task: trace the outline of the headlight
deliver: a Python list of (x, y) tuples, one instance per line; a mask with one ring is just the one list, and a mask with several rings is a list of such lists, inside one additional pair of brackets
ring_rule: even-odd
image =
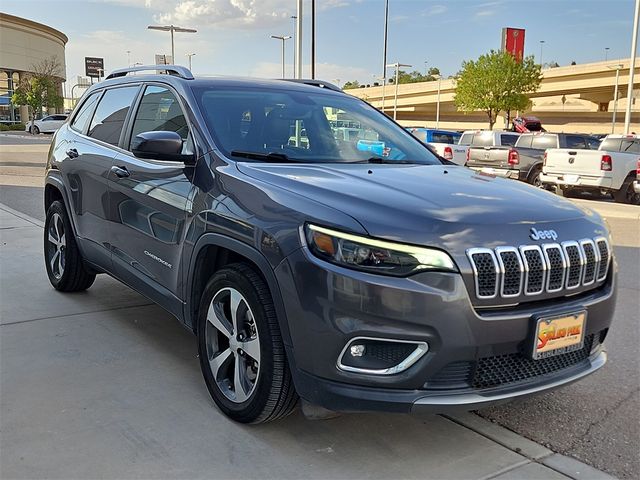
[(457, 272), (458, 270), (449, 255), (442, 251), (434, 249), (401, 244), (354, 235), (318, 226), (307, 224), (304, 229), (308, 246), (314, 255), (329, 262), (346, 267), (379, 274), (398, 276), (405, 276), (422, 271), (428, 270), (449, 271)]

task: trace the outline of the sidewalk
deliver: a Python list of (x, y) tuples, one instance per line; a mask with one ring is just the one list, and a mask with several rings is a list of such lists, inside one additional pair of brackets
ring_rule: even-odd
[(201, 379), (194, 336), (160, 308), (103, 274), (85, 294), (58, 294), (48, 284), (42, 260), (42, 223), (0, 204), (0, 474), (1, 478), (329, 478), (586, 479), (611, 477), (577, 461), (567, 458), (470, 413), (455, 416), (347, 415), (328, 421), (306, 421), (299, 411), (281, 421), (260, 426), (245, 426), (233, 423), (216, 410)]

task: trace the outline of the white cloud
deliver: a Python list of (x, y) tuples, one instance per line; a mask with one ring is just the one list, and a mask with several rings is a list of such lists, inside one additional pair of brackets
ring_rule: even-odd
[(427, 9), (424, 13), (424, 15), (429, 16), (433, 16), (443, 14), (447, 11), (447, 7), (444, 5), (434, 5)]

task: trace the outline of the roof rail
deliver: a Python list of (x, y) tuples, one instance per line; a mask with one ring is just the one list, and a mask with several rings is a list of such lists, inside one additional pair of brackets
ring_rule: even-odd
[(115, 70), (108, 75), (105, 80), (126, 76), (129, 73), (143, 71), (165, 72), (170, 75), (176, 76), (188, 80), (193, 80), (194, 77), (190, 70), (185, 67), (176, 65), (148, 65), (144, 66), (137, 66), (119, 69)]
[(328, 89), (337, 92), (344, 93), (342, 89), (335, 85), (331, 83), (325, 81), (313, 79), (282, 79), (282, 80), (310, 85)]

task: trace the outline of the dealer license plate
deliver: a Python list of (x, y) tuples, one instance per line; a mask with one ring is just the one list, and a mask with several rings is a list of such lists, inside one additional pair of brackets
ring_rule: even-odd
[(546, 317), (538, 319), (536, 327), (536, 333), (534, 341), (532, 356), (534, 360), (541, 359), (581, 349), (584, 344), (584, 334), (586, 319), (586, 311), (581, 311), (575, 313), (552, 317)]

